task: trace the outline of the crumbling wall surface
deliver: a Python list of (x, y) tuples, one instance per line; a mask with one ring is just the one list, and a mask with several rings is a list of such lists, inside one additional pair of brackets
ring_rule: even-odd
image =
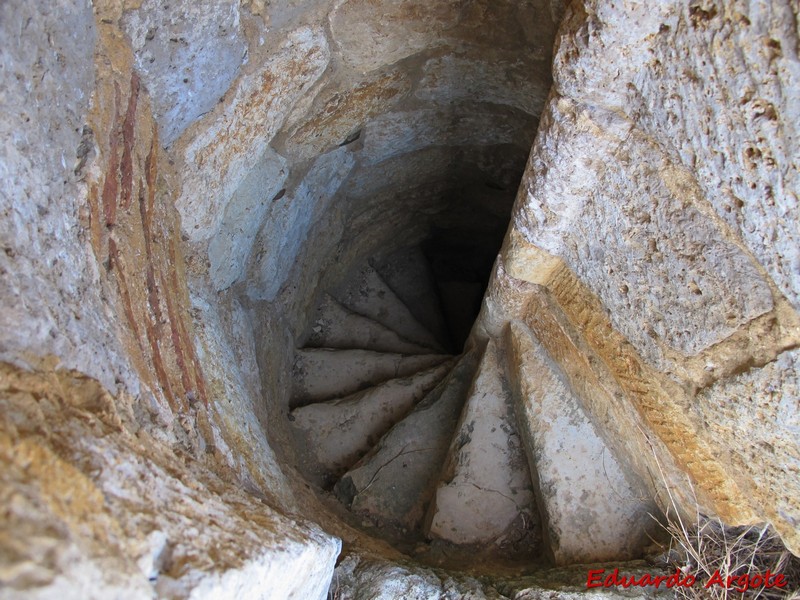
[[(502, 273), (542, 288), (516, 310), (557, 360), (616, 449), (665, 502), (670, 486), (678, 503), (688, 509), (694, 503), (732, 523), (772, 521), (794, 553), (800, 552), (799, 415), (794, 348), (800, 343), (799, 196), (800, 116), (797, 5), (787, 0), (616, 2), (573, 2), (558, 33), (553, 89), (542, 117), (503, 253)], [(503, 298), (516, 288), (498, 275), (488, 298)], [(487, 303), (484, 322), (497, 329), (503, 307)], [(688, 474), (692, 489), (678, 473)]]
[(340, 545), (339, 540), (322, 532), (317, 526), (291, 520), (273, 511), (260, 499), (219, 478), (186, 455), (179, 455), (137, 426), (130, 395), (111, 396), (98, 382), (75, 370), (23, 371), (4, 362), (0, 367), (0, 404), (4, 421), (0, 436), (0, 489), (5, 515), (0, 527), (0, 554), (3, 558), (0, 598), (205, 598), (217, 600), (223, 598), (325, 598)]

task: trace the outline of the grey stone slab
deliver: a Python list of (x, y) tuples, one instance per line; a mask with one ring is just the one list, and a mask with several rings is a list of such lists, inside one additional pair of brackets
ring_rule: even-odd
[(569, 387), (564, 376), (526, 326), (519, 322), (512, 322), (508, 330), (507, 341), (509, 367), (515, 395), (516, 412), (534, 478), (534, 485), (543, 521), (545, 547), (557, 565), (636, 558), (650, 541), (647, 532), (656, 525), (650, 514), (657, 514), (655, 507), (635, 480), (626, 473)]
[(239, 4), (223, 0), (210, 0), (200, 3), (179, 1), (166, 3), (158, 0), (145, 0), (136, 8), (125, 13), (122, 20), (123, 29), (130, 39), (137, 67), (153, 99), (155, 117), (160, 127), (162, 144), (169, 145), (198, 117), (212, 109), (234, 80), (246, 56), (247, 46), (240, 20)]
[(335, 489), (340, 499), (351, 507), (352, 511), (380, 527), (390, 527), (402, 532), (420, 527), (438, 478), (479, 358), (479, 352), (473, 351), (464, 355), (444, 380), (410, 414), (391, 429), (380, 441), (376, 447), (338, 482)]
[(400, 420), (437, 384), (450, 368), (450, 364), (446, 363), (404, 378), (394, 379), (364, 391), (332, 401), (313, 404), (293, 410), (289, 416), (300, 454), (300, 468), (309, 479), (321, 486), (331, 482), (331, 477), (337, 477), (346, 471), (376, 443), (384, 433)]
[(430, 354), (429, 348), (407, 341), (387, 327), (367, 317), (351, 312), (333, 298), (326, 295), (317, 310), (316, 317), (312, 323), (304, 344), (308, 347), (319, 347), (346, 349), (365, 349), (374, 351), (407, 354)]
[(428, 535), (459, 544), (475, 544), (503, 546), (525, 537), (531, 546), (540, 541), (539, 512), (535, 502), (529, 467), (516, 425), (512, 397), (496, 344), (490, 339), (472, 385), (455, 435), (451, 443), (446, 464), (434, 498)]
[(447, 360), (448, 355), (406, 355), (390, 353), (379, 353), (361, 349), (345, 350), (319, 348), (298, 350), (293, 365), (293, 378), (292, 405), (297, 406), (342, 397), (394, 378), (409, 376), (418, 371), (435, 366)]

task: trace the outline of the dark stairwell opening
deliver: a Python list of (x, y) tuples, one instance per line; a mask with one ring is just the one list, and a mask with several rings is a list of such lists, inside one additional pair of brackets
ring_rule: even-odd
[[(295, 469), (307, 485), (340, 520), (407, 553), (435, 562), (447, 554), (525, 562), (540, 554), (541, 528), (529, 471), (512, 413), (501, 348), (469, 339), (506, 230), (551, 82), (551, 47), (560, 15), (552, 2), (489, 2), (478, 0), (439, 7), (451, 17), (450, 28), (416, 52), (386, 64), (367, 64), (372, 71), (334, 70), (315, 93), (308, 115), (277, 135), (271, 146), (288, 161), (289, 177), (269, 198), (265, 218), (251, 251), (246, 278), (240, 285), (244, 303), (258, 313), (259, 367), (271, 417), (270, 433), (282, 461)], [(500, 452), (479, 469), (503, 476), (502, 483), (471, 486), (465, 503), (453, 500), (453, 488), (460, 480), (459, 463), (481, 437)], [(469, 501), (490, 516), (488, 525), (475, 527), (481, 516), (470, 512)], [(271, 340), (290, 338), (293, 347), (287, 352)], [(492, 407), (489, 416), (472, 415), (476, 405)]]

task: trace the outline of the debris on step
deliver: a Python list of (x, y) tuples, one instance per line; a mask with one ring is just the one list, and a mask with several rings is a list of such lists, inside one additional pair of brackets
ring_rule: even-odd
[(348, 472), (334, 487), (337, 497), (356, 514), (372, 522), (376, 527), (389, 529), (405, 534), (420, 527), (433, 492), (463, 404), (481, 354), (474, 349), (463, 356), (443, 381), (404, 419), (398, 423), (383, 437), (375, 448)]
[(300, 463), (298, 467), (310, 481), (325, 489), (371, 448), (387, 430), (404, 417), (445, 375), (452, 365), (451, 360), (440, 365), (404, 378), (393, 379), (379, 385), (340, 399), (308, 405), (294, 410), (289, 415), (296, 441)]
[(292, 408), (345, 396), (394, 378), (405, 377), (424, 369), (438, 365), (448, 359), (449, 355), (407, 355), (391, 353), (380, 353), (368, 350), (350, 349), (310, 348), (297, 351), (293, 366), (293, 386), (291, 402)]
[(342, 304), (352, 311), (370, 318), (396, 332), (405, 339), (436, 352), (444, 351), (441, 345), (431, 333), (416, 319), (403, 302), (382, 279), (376, 270), (367, 264), (350, 278), (347, 285), (334, 295)]
[(644, 486), (631, 474), (626, 473), (585, 413), (582, 403), (572, 392), (563, 374), (528, 328), (522, 322), (512, 322), (507, 330), (506, 349), (518, 423), (534, 477), (534, 487), (544, 526), (544, 545), (555, 565), (621, 560), (638, 557), (650, 542), (648, 533), (658, 527), (651, 515), (659, 512), (648, 496)]
[(512, 398), (495, 342), (489, 340), (450, 447), (439, 485), (431, 505), (428, 535), (460, 545), (479, 545), (488, 550), (506, 549), (516, 555), (522, 553), (535, 554), (541, 544), (540, 518), (534, 497), (529, 466), (516, 426)]
[(387, 327), (369, 318), (355, 313), (342, 306), (337, 300), (326, 294), (317, 309), (315, 317), (307, 333), (304, 347), (347, 349), (363, 349), (381, 352), (408, 354), (431, 354), (431, 349), (408, 341)]

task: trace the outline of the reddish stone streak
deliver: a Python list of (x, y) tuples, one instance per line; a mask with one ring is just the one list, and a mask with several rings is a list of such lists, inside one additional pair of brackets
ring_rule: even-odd
[[(144, 187), (140, 180), (138, 199), (145, 250), (147, 299), (150, 309), (147, 313), (145, 325), (147, 335), (152, 351), (154, 365), (157, 377), (168, 396), (168, 400), (172, 410), (185, 408), (181, 397), (175, 395), (164, 364), (159, 343), (163, 318), (156, 281), (152, 248), (152, 214), (148, 207)], [(169, 294), (165, 293), (168, 302), (169, 304)]]
[[(204, 378), (196, 355), (195, 348), (187, 332), (183, 318), (171, 318), (171, 322), (177, 324), (178, 330), (177, 334), (178, 340), (182, 342), (180, 346), (186, 348), (189, 360), (194, 367), (195, 391), (197, 397), (207, 409), (208, 407), (208, 395), (206, 390)], [(169, 254), (170, 264), (175, 265), (177, 258), (177, 253), (174, 239), (170, 241)], [(177, 292), (179, 288), (176, 268), (171, 269), (171, 277), (172, 289)]]
[(155, 201), (155, 188), (157, 176), (157, 163), (155, 155), (158, 141), (157, 129), (154, 128), (149, 151), (145, 161), (145, 174), (148, 198), (147, 207), (147, 213), (152, 214)]
[(145, 247), (146, 263), (146, 279), (148, 302), (155, 318), (155, 324), (154, 329), (159, 332), (162, 319), (162, 314), (158, 294), (153, 264), (151, 238), (150, 225), (151, 227), (151, 214), (147, 209), (144, 189), (140, 182), (140, 187), (138, 196), (140, 213), (143, 229), (143, 235)]
[(158, 381), (161, 382), (162, 387), (167, 397), (168, 402), (173, 412), (179, 411), (178, 403), (172, 388), (163, 360), (158, 342), (158, 337), (153, 328), (152, 321), (148, 318), (145, 323), (146, 334), (150, 345), (153, 359), (153, 363)]
[(90, 211), (89, 216), (89, 227), (91, 234), (92, 245), (98, 259), (101, 255), (102, 245), (101, 239), (102, 239), (100, 211), (99, 207), (98, 188), (95, 184), (91, 184), (88, 199), (89, 207)]
[(118, 184), (117, 176), (119, 169), (119, 153), (118, 149), (119, 141), (119, 137), (117, 129), (117, 124), (119, 120), (119, 112), (120, 92), (119, 87), (115, 82), (115, 111), (114, 126), (110, 135), (109, 142), (109, 162), (104, 184), (102, 195), (103, 206), (106, 226), (110, 228), (114, 226), (116, 219)]
[(139, 332), (133, 310), (129, 291), (123, 270), (119, 261), (117, 245), (113, 238), (109, 238), (109, 268), (116, 272), (117, 276), (118, 285), (123, 304), (123, 309), (127, 319), (129, 328), (133, 332), (140, 350), (144, 356), (144, 351), (141, 345)]
[(120, 168), (120, 205), (125, 211), (130, 207), (133, 191), (133, 153), (135, 142), (135, 121), (140, 85), (138, 75), (134, 72), (131, 78), (131, 90), (126, 113), (122, 126), (122, 158)]
[(169, 288), (165, 294), (171, 332), (171, 338), (176, 356), (176, 361), (180, 370), (181, 376), (181, 382), (186, 392), (192, 390), (191, 380), (189, 376), (183, 351), (182, 342), (179, 325), (179, 316), (175, 314), (174, 305)]

